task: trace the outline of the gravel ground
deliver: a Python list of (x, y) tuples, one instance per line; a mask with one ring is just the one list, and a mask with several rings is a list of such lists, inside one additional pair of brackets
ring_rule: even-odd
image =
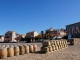
[[(72, 45), (74, 46), (70, 46), (67, 48), (60, 50), (50, 53), (45, 54), (37, 53), (33, 53), (22, 55), (11, 57), (9, 57), (5, 59), (0, 59), (3, 60), (80, 60), (80, 45)], [(41, 43), (34, 43), (36, 44), (38, 45), (38, 50), (40, 50), (40, 47), (43, 45)], [(7, 45), (8, 43), (0, 43), (3, 45), (3, 44)], [(13, 44), (18, 44), (18, 43), (9, 43), (11, 45), (11, 44), (15, 45)], [(19, 44), (23, 44), (24, 43), (20, 43)], [(33, 43), (31, 43), (31, 44), (35, 44)], [(26, 44), (27, 44), (27, 43), (26, 42)], [(29, 46), (29, 43), (28, 44)]]

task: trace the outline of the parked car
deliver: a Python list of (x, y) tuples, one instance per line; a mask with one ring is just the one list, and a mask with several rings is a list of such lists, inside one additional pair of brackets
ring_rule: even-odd
[(59, 36), (56, 36), (51, 39), (54, 40), (58, 39), (58, 40), (63, 38)]

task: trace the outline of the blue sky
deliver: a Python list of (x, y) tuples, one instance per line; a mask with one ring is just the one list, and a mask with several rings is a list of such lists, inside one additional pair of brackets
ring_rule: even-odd
[(6, 31), (11, 30), (18, 32), (20, 34), (27, 33), (27, 32), (35, 30), (40, 33), (41, 30), (44, 30), (49, 28), (52, 27), (55, 29), (60, 28), (65, 28), (65, 26), (72, 23), (79, 22), (80, 20), (80, 0), (0, 0), (0, 34), (4, 34)]

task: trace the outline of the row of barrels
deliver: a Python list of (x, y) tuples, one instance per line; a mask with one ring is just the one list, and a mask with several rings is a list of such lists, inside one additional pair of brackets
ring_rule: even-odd
[(68, 45), (67, 40), (54, 40), (52, 41), (45, 41), (41, 44), (43, 45), (41, 48), (41, 52), (44, 53), (48, 53), (52, 52), (63, 49), (68, 47)]
[(70, 45), (73, 45), (80, 44), (80, 38), (73, 38), (68, 41), (70, 41)]
[(42, 42), (43, 47), (55, 45), (62, 45), (67, 44), (67, 40), (54, 40), (50, 41), (46, 41)]
[(33, 53), (37, 52), (37, 45), (5, 45), (7, 46), (4, 45), (0, 47), (0, 59), (4, 59), (5, 58), (15, 56), (27, 54), (29, 53)]

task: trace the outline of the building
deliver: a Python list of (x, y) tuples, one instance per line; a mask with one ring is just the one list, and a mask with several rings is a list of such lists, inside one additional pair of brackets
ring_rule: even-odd
[(79, 37), (80, 39), (80, 22), (76, 22), (78, 23), (69, 24), (71, 25), (66, 25), (67, 34), (70, 35), (71, 35), (72, 38), (78, 38)]
[(60, 30), (58, 35), (61, 37), (67, 36), (66, 35), (66, 31), (64, 30)]
[(4, 36), (2, 35), (0, 35), (0, 42), (3, 42), (4, 40)]
[(30, 32), (29, 32), (26, 34), (28, 38), (29, 37), (34, 37), (38, 36), (38, 32), (36, 31), (32, 31)]
[(26, 37), (26, 34), (21, 34), (21, 37), (24, 38)]
[(26, 37), (28, 42), (33, 42), (34, 41), (36, 36), (38, 36), (38, 32), (36, 31), (33, 31), (26, 33)]
[(11, 41), (16, 40), (16, 38), (20, 35), (13, 31), (7, 31), (5, 34), (5, 40), (7, 40)]
[(53, 28), (50, 28), (46, 30), (46, 34), (49, 34), (53, 36), (62, 36), (60, 37), (66, 36), (66, 30), (61, 28), (62, 29), (58, 29), (54, 30)]
[(26, 37), (26, 34), (22, 34), (18, 37), (21, 39), (18, 40), (23, 41), (24, 41)]
[(48, 29), (47, 28), (46, 33), (52, 32), (50, 31), (54, 31), (54, 29), (52, 27)]
[(57, 36), (57, 30), (54, 30), (52, 27), (46, 30), (46, 34), (50, 34), (52, 36)]

